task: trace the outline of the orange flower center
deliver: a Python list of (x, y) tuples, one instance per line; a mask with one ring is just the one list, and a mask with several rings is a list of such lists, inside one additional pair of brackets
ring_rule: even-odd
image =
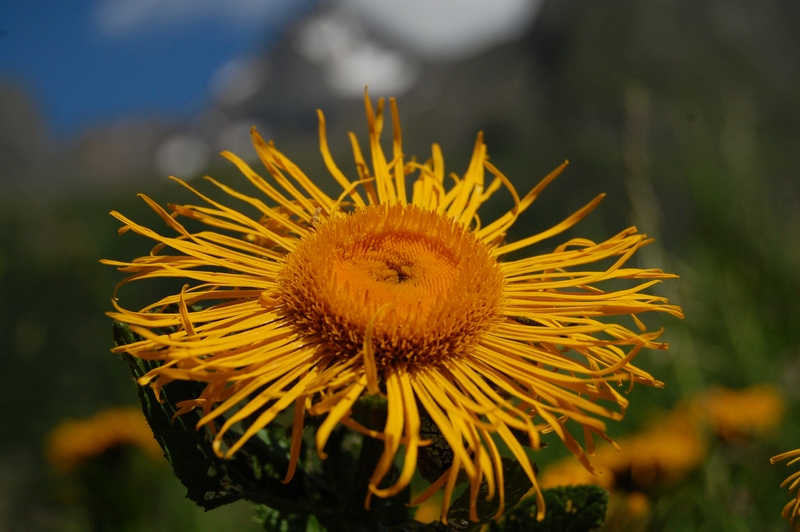
[(319, 225), (313, 235), (304, 239), (288, 257), (280, 279), (280, 294), (285, 318), (296, 326), (302, 336), (328, 353), (349, 358), (361, 353), (366, 338), (370, 336), (378, 366), (394, 363), (429, 364), (443, 361), (467, 351), (499, 316), (502, 300), (503, 275), (488, 248), (463, 225), (434, 212), (407, 205), (380, 205), (363, 208), (347, 215), (335, 217)]

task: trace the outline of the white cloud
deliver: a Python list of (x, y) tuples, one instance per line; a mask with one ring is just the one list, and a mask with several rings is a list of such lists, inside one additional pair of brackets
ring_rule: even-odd
[(206, 142), (199, 138), (188, 134), (178, 134), (167, 139), (159, 146), (156, 152), (154, 161), (157, 172), (161, 175), (173, 175), (187, 179), (194, 177), (200, 173), (208, 164), (210, 159), (210, 149)]
[(356, 97), (362, 97), (364, 93), (364, 87), (368, 85), (374, 93), (400, 95), (411, 87), (417, 78), (417, 70), (408, 60), (398, 53), (380, 48), (372, 43), (365, 43), (364, 45), (341, 57), (337, 58), (336, 63), (329, 66), (326, 70), (326, 80), (333, 89), (343, 96)]
[(494, 45), (520, 36), (531, 25), (543, 0), (335, 0), (333, 9), (326, 10), (305, 21), (298, 33), (294, 44), (299, 53), (322, 68), (328, 85), (342, 96), (360, 97), (366, 84), (375, 92), (401, 95), (416, 82), (419, 72), (419, 63), (414, 56), (433, 61), (450, 61), (466, 58)]
[(168, 28), (198, 21), (211, 19), (241, 27), (259, 25), (268, 23), (279, 24), (306, 5), (308, 1), (287, 0), (106, 0), (101, 1), (94, 12), (94, 22), (100, 31), (108, 35), (125, 35), (153, 28)]
[(382, 47), (368, 38), (365, 29), (353, 18), (342, 12), (333, 12), (308, 20), (298, 33), (295, 46), (302, 55), (322, 68), (328, 85), (340, 95), (347, 97), (362, 97), (366, 84), (376, 93), (390, 93), (397, 96), (409, 89), (417, 79), (418, 69), (414, 62), (405, 57), (401, 53)]
[(543, 0), (341, 0), (346, 7), (358, 13), (373, 27), (421, 56), (434, 60), (455, 60), (467, 57), (498, 43), (513, 39), (522, 34), (533, 21)]

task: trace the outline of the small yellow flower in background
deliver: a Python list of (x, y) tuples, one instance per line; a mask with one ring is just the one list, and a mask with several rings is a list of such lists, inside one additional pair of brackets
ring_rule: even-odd
[(679, 407), (651, 429), (616, 441), (618, 446), (607, 444), (600, 445), (592, 461), (597, 474), (591, 474), (572, 459), (563, 459), (544, 468), (540, 474), (540, 484), (544, 489), (567, 485), (595, 484), (609, 491), (609, 504), (604, 527), (610, 530), (643, 530), (649, 517), (651, 505), (647, 493), (678, 481), (701, 465), (706, 455), (706, 445), (686, 408)]
[[(708, 444), (705, 438), (714, 433), (723, 439), (736, 439), (762, 435), (780, 425), (785, 411), (785, 403), (777, 389), (770, 385), (763, 384), (742, 389), (712, 388), (679, 405), (663, 420), (650, 429), (619, 440), (616, 446), (608, 444), (599, 446), (592, 462), (598, 475), (592, 474), (577, 465), (574, 460), (561, 460), (543, 469), (540, 475), (540, 485), (545, 488), (567, 485), (592, 484), (598, 485), (612, 492), (612, 499), (607, 524), (611, 523), (614, 512), (622, 514), (628, 512), (628, 503), (622, 504), (619, 497), (614, 498), (617, 479), (624, 478), (626, 490), (645, 490), (654, 485), (678, 480), (699, 467), (704, 460)], [(784, 517), (791, 517), (800, 513), (800, 493), (797, 498), (785, 506)], [(789, 465), (800, 459), (800, 449), (771, 458), (773, 463), (788, 458), (794, 458)], [(800, 471), (788, 478), (781, 487), (791, 484), (790, 489), (795, 489), (800, 482)], [(646, 496), (638, 491), (628, 492), (637, 499)], [(643, 508), (642, 504), (636, 503), (636, 508)]]
[(717, 388), (709, 391), (694, 399), (692, 403), (697, 410), (697, 416), (709, 423), (715, 432), (725, 439), (733, 439), (764, 434), (776, 428), (780, 423), (783, 417), (785, 409), (785, 404), (779, 392), (774, 386), (766, 385), (759, 385), (740, 390)]
[(602, 530), (610, 530), (624, 532), (648, 530), (647, 524), (651, 517), (652, 505), (647, 495), (641, 492), (635, 491), (630, 492), (614, 491), (609, 494), (608, 508)]
[[(150, 255), (131, 261), (103, 261), (131, 275), (121, 283), (164, 277), (181, 278), (192, 284), (136, 312), (117, 306), (110, 316), (128, 324), (143, 340), (114, 350), (162, 364), (138, 381), (157, 391), (176, 379), (207, 383), (199, 397), (178, 404), (180, 415), (196, 408), (203, 412), (198, 426), (214, 426), (214, 451), (228, 458), (286, 409), (293, 409), (292, 445), (285, 483), (292, 478), (299, 459), (304, 416), (324, 417), (316, 431), (317, 452), (322, 459), (330, 433), (339, 424), (384, 441), (384, 451), (372, 475), (367, 496), (391, 497), (407, 487), (430, 440), (431, 425), (453, 453), (442, 474), (415, 503), (443, 488), (442, 512), (445, 516), (461, 471), (470, 480), (471, 518), (477, 520), (476, 501), (481, 484), (486, 481), (489, 497), (498, 496), (498, 518), (505, 505), (499, 438), (525, 471), (539, 494), (539, 519), (545, 512), (534, 469), (519, 436), (533, 449), (539, 449), (541, 431), (554, 431), (588, 471), (593, 470), (585, 453), (594, 449), (594, 437), (607, 438), (602, 418), (621, 419), (629, 402), (621, 395), (636, 383), (663, 385), (631, 362), (642, 348), (667, 349), (657, 339), (662, 331), (648, 331), (635, 314), (656, 310), (680, 317), (680, 309), (644, 291), (672, 274), (628, 266), (629, 258), (650, 240), (631, 227), (600, 243), (577, 237), (555, 247), (553, 252), (507, 262), (502, 257), (568, 230), (597, 206), (602, 194), (556, 226), (515, 242), (505, 242), (507, 231), (566, 165), (562, 165), (521, 198), (505, 176), (489, 162), (483, 138), (479, 135), (466, 173), (446, 186), (444, 161), (438, 144), (426, 163), (404, 157), (396, 103), (390, 99), (394, 140), (388, 156), (379, 143), (384, 124), (384, 100), (374, 108), (365, 94), (369, 134), (369, 166), (354, 135), (350, 135), (356, 166), (356, 178), (348, 178), (333, 161), (326, 141), (324, 116), (319, 112), (321, 156), (343, 192), (337, 197), (327, 196), (297, 165), (252, 130), (255, 149), (274, 182), (268, 182), (237, 156), (223, 152), (265, 198), (250, 196), (208, 177), (222, 192), (261, 213), (258, 220), (204, 195), (181, 180), (205, 205), (170, 205), (168, 211), (146, 196), (142, 196), (176, 236), (166, 236), (113, 212), (124, 227), (157, 242)], [(351, 417), (351, 406), (367, 394), (386, 398), (386, 421), (381, 430), (363, 426)], [(478, 216), (479, 207), (502, 188), (514, 199), (511, 211), (487, 223)], [(393, 485), (380, 488), (402, 446), (405, 460)], [(626, 289), (602, 290), (599, 282), (624, 279), (632, 281)], [(224, 438), (238, 422), (246, 422), (243, 434), (227, 446)], [(605, 318), (619, 316), (633, 324), (637, 331)], [(571, 434), (576, 428), (583, 436), (583, 445)], [(200, 225), (192, 230), (181, 219)]]
[(595, 484), (611, 490), (615, 487), (617, 478), (624, 478), (636, 489), (644, 489), (654, 484), (674, 481), (688, 474), (702, 463), (706, 453), (705, 443), (684, 408), (680, 408), (669, 414), (667, 418), (647, 431), (619, 440), (616, 445), (607, 444), (599, 446), (592, 462), (599, 475), (594, 475), (575, 467), (575, 460), (562, 460), (544, 469), (540, 476), (541, 487), (553, 487), (561, 485)]
[(559, 486), (571, 486), (587, 484), (592, 484), (600, 486), (609, 491), (613, 489), (615, 482), (615, 473), (599, 462), (594, 456), (591, 461), (595, 472), (590, 472), (580, 463), (571, 458), (564, 459), (548, 466), (539, 474), (539, 483), (542, 488), (551, 488)]
[(638, 517), (646, 516), (650, 509), (650, 502), (646, 495), (640, 492), (631, 492), (626, 496), (625, 504), (627, 512)]
[(71, 471), (86, 460), (118, 447), (128, 445), (137, 447), (155, 459), (163, 458), (163, 453), (140, 409), (129, 407), (117, 407), (99, 413), (85, 420), (66, 420), (53, 429), (49, 435), (46, 450), (47, 459), (54, 468), (61, 471)]
[(621, 453), (608, 449), (604, 460), (598, 459), (598, 463), (604, 464), (618, 475), (622, 472), (627, 472), (635, 485), (645, 487), (658, 482), (671, 482), (688, 474), (702, 463), (706, 453), (705, 445), (692, 422), (680, 408), (658, 425), (643, 433), (631, 436), (620, 442)]
[[(757, 385), (744, 390), (735, 390), (720, 388), (709, 391), (694, 401), (695, 415), (709, 423), (716, 433), (726, 439), (735, 439), (767, 433), (780, 425), (786, 408), (782, 396), (773, 385)], [(782, 516), (792, 522), (800, 512), (800, 490), (793, 499), (784, 506)], [(800, 449), (776, 455), (769, 460), (773, 464), (790, 458), (787, 467), (795, 464), (800, 458)], [(789, 486), (790, 491), (795, 490), (800, 482), (800, 471), (789, 476), (781, 485), (781, 488)]]

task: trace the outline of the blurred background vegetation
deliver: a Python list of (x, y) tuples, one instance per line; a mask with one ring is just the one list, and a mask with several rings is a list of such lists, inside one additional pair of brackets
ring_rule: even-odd
[[(636, 361), (667, 385), (662, 389), (634, 388), (627, 418), (608, 430), (622, 444), (665, 425), (672, 414), (693, 420), (702, 456), (678, 475), (658, 468), (647, 483), (630, 470), (617, 474), (618, 509), (606, 530), (789, 530), (780, 513), (790, 493), (778, 487), (789, 471), (782, 464), (770, 466), (769, 457), (800, 446), (800, 177), (800, 52), (796, 32), (800, 25), (800, 4), (788, 1), (546, 0), (521, 35), (464, 56), (441, 59), (425, 54), (343, 2), (325, 2), (285, 27), (281, 37), (255, 57), (238, 86), (262, 71), (250, 93), (236, 95), (237, 79), (188, 120), (149, 116), (98, 124), (68, 138), (54, 138), (29, 95), (7, 78), (0, 90), (0, 358), (2, 364), (0, 464), (0, 530), (91, 530), (95, 512), (80, 489), (113, 490), (56, 470), (44, 459), (48, 434), (65, 418), (86, 418), (108, 407), (136, 404), (136, 394), (125, 363), (111, 353), (110, 298), (120, 274), (97, 263), (100, 258), (128, 259), (147, 252), (150, 245), (130, 235), (118, 236), (108, 210), (117, 209), (137, 221), (159, 223), (135, 194), (142, 191), (163, 204), (188, 199), (180, 187), (164, 178), (169, 171), (190, 181), (207, 172), (245, 190), (244, 179), (210, 151), (227, 147), (252, 160), (240, 141), (254, 123), (313, 178), (331, 184), (318, 153), (315, 108), (326, 111), (331, 145), (340, 167), (352, 173), (346, 130), (365, 138), (365, 122), (359, 92), (336, 84), (336, 58), (319, 54), (347, 36), (344, 59), (370, 46), (396, 61), (394, 74), (408, 83), (383, 84), (369, 79), (372, 97), (398, 95), (407, 154), (427, 159), (432, 141), (441, 143), (449, 171), (464, 172), (476, 131), (484, 131), (491, 159), (523, 192), (566, 158), (571, 166), (518, 222), (509, 238), (521, 237), (559, 221), (602, 191), (609, 197), (572, 234), (601, 240), (632, 223), (658, 240), (640, 253), (639, 264), (678, 273), (681, 279), (655, 288), (684, 309), (686, 320), (661, 319), (670, 351), (641, 353)], [(143, 510), (123, 524), (131, 530), (256, 530), (248, 504), (238, 503), (207, 514), (194, 507), (165, 464), (140, 455), (117, 477), (147, 488), (130, 495)], [(739, 390), (768, 383), (782, 403), (759, 410), (755, 399), (723, 401), (734, 413), (694, 415), (720, 387)], [(156, 298), (147, 285), (125, 292), (128, 307)], [(543, 470), (567, 454), (556, 444), (535, 457)], [(744, 424), (735, 430), (719, 430), (717, 420), (726, 415)], [(484, 219), (509, 206), (500, 202), (488, 206)], [(665, 436), (663, 453), (672, 451)]]

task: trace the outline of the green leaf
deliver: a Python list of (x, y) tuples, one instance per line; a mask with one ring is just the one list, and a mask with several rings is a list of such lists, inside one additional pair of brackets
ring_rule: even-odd
[[(288, 468), (291, 431), (279, 422), (271, 423), (252, 438), (230, 459), (219, 458), (211, 447), (212, 436), (208, 428), (195, 429), (200, 415), (192, 411), (175, 418), (176, 405), (182, 401), (197, 398), (205, 387), (203, 382), (175, 381), (161, 389), (161, 403), (149, 386), (137, 386), (137, 392), (145, 415), (176, 475), (188, 490), (187, 497), (207, 511), (242, 498), (256, 503), (257, 520), (269, 531), (324, 528), (330, 531), (348, 531), (369, 532), (386, 529), (383, 523), (401, 523), (409, 520), (409, 488), (389, 500), (373, 497), (370, 510), (363, 509), (368, 483), (375, 466), (383, 451), (383, 441), (356, 436), (356, 440), (346, 437), (348, 431), (341, 426), (334, 431), (325, 448), (330, 457), (320, 464), (313, 459), (303, 467), (298, 467), (291, 482), (285, 485), (281, 482)], [(379, 427), (385, 425), (386, 405), (380, 398), (366, 398), (353, 408), (365, 425)], [(160, 364), (123, 354), (135, 379), (142, 377)], [(115, 322), (113, 328), (115, 343), (125, 345), (140, 340), (125, 323)], [(232, 444), (239, 436), (231, 429), (225, 443)], [(395, 467), (383, 482), (393, 482), (397, 474)], [(314, 426), (313, 420), (307, 420), (306, 427)], [(301, 450), (301, 457), (308, 454)]]
[[(485, 481), (480, 487), (476, 503), (476, 509), (479, 521), (470, 521), (470, 494), (467, 488), (451, 505), (447, 515), (448, 524), (445, 525), (439, 521), (427, 525), (419, 529), (431, 532), (470, 532), (480, 530), (485, 524), (493, 522), (498, 508), (499, 499), (496, 495), (492, 500), (487, 501), (488, 487)], [(504, 485), (507, 512), (531, 489), (532, 483), (523, 469), (519, 465), (517, 461), (509, 458), (502, 458)]]
[(257, 504), (253, 506), (255, 513), (254, 520), (263, 526), (264, 530), (271, 532), (292, 532), (296, 531), (313, 532), (326, 532), (312, 516), (293, 514), (288, 515), (273, 509), (265, 505)]
[(564, 486), (543, 490), (546, 509), (544, 521), (536, 521), (537, 506), (535, 496), (529, 497), (520, 502), (519, 506), (507, 514), (499, 524), (493, 525), (492, 530), (506, 532), (585, 532), (598, 530), (604, 522), (608, 504), (608, 492), (598, 486), (590, 485), (580, 485), (576, 486)]
[[(176, 381), (162, 389), (160, 403), (150, 387), (137, 385), (137, 391), (145, 416), (176, 476), (188, 490), (187, 497), (203, 508), (209, 510), (240, 499), (245, 499), (264, 504), (286, 512), (310, 513), (310, 504), (304, 500), (306, 477), (303, 471), (298, 470), (291, 483), (281, 484), (282, 476), (288, 466), (288, 438), (279, 427), (272, 427), (264, 432), (264, 440), (253, 438), (230, 460), (221, 459), (212, 451), (210, 434), (207, 429), (195, 430), (199, 415), (193, 411), (175, 418), (177, 402), (198, 397), (203, 388), (203, 383)], [(158, 366), (158, 362), (146, 361), (123, 353), (122, 357), (128, 364), (134, 379), (138, 379)], [(116, 345), (125, 345), (140, 339), (123, 323), (114, 321), (113, 330)]]

